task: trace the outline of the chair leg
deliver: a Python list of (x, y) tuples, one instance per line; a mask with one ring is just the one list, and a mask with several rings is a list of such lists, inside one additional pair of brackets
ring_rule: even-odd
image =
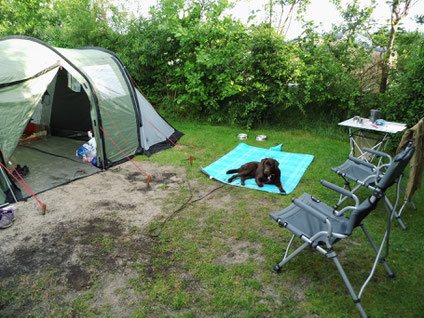
[[(321, 253), (327, 256), (327, 258), (332, 259), (336, 266), (354, 302), (362, 317), (368, 317), (365, 311), (360, 303), (360, 298), (356, 294), (349, 280), (340, 263), (334, 250), (331, 250), (331, 252), (328, 252), (318, 246), (315, 248)], [(308, 246), (311, 246), (312, 242), (308, 239), (301, 237), (305, 242), (288, 256), (288, 251), (293, 242), (295, 235), (293, 235), (288, 245), (284, 256), (281, 262), (272, 269), (276, 272), (279, 272), (283, 266)]]
[(410, 203), (413, 209), (416, 210), (417, 210), (416, 206), (412, 200), (413, 199), (405, 199), (402, 205), (399, 210), (398, 215), (400, 217), (403, 211), (407, 204), (408, 203)]
[(405, 225), (400, 217), (400, 216), (394, 209), (390, 202), (386, 196), (384, 196), (384, 200), (390, 210), (391, 211), (392, 211), (395, 218), (396, 218), (402, 229), (402, 230), (406, 231), (407, 229)]
[(389, 245), (388, 239), (390, 231), (390, 225), (393, 213), (389, 218), (387, 227), (382, 239), (380, 246), (376, 251), (376, 247), (377, 248), (374, 242), (369, 234), (361, 224), (361, 226), (370, 242), (372, 246), (376, 252), (376, 256), (371, 270), (369, 275), (363, 284), (358, 294), (359, 299), (360, 298), (366, 287), (371, 280), (374, 274), (379, 261), (382, 263), (386, 270), (389, 276), (390, 277), (394, 277), (394, 275), (389, 268), (381, 254), (385, 244), (386, 242), (386, 255), (388, 255), (388, 243)]
[(407, 201), (409, 200), (405, 199), (401, 207), (400, 207), (398, 215), (400, 216), (403, 211), (403, 209), (407, 206), (405, 205), (409, 202)]
[(417, 210), (417, 208), (415, 204), (412, 200), (412, 198), (408, 200), (408, 203), (409, 201), (414, 210)]
[[(408, 199), (405, 199), (405, 200), (400, 210), (399, 215), (401, 214), (401, 211), (408, 202), (409, 202), (414, 210), (417, 210), (417, 208), (415, 204), (412, 199), (412, 198)], [(405, 195), (406, 195), (406, 190), (405, 188), (401, 183), (400, 188)]]
[[(361, 227), (363, 231), (370, 243), (375, 252), (378, 253), (379, 251), (375, 243), (369, 233), (366, 229), (364, 225), (361, 225)], [(384, 257), (380, 257), (379, 260), (381, 262), (385, 269), (387, 273), (390, 278), (394, 278), (395, 276), (395, 275), (391, 270), (387, 263), (386, 262)]]
[(307, 243), (309, 242), (305, 242), (299, 247), (289, 255), (287, 255), (290, 247), (292, 244), (295, 235), (293, 235), (288, 245), (284, 256), (281, 262), (276, 265), (273, 269), (273, 271), (278, 273), (284, 265), (288, 262), (298, 254), (304, 249), (311, 244)]
[(334, 252), (334, 256), (332, 258), (333, 262), (335, 263), (344, 282), (355, 304), (361, 315), (361, 317), (368, 317), (365, 311), (360, 302), (360, 298), (358, 297), (354, 291), (352, 286), (337, 257), (335, 253)]

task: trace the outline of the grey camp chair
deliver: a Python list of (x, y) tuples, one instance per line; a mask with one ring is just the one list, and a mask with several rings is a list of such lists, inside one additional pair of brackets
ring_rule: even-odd
[[(345, 182), (344, 186), (349, 189), (350, 192), (355, 193), (360, 187), (364, 187), (373, 190), (375, 189), (376, 182), (384, 175), (385, 171), (389, 166), (392, 160), (390, 156), (386, 153), (367, 148), (363, 148), (363, 151), (370, 153), (374, 156), (381, 158), (379, 162), (381, 163), (381, 159), (384, 158), (388, 159), (389, 164), (381, 164), (376, 166), (369, 162), (364, 161), (355, 157), (349, 156), (347, 160), (343, 164), (336, 168), (331, 168), (331, 170), (343, 178)], [(395, 217), (403, 230), (407, 229), (400, 217), (401, 209), (398, 214), (395, 210), (393, 212)], [(399, 190), (405, 191), (405, 190), (401, 183), (402, 175), (397, 179), (398, 185), (396, 193), (396, 202), (399, 197)], [(341, 195), (339, 201), (335, 206), (336, 210), (348, 197)], [(391, 210), (393, 210), (393, 206), (387, 197), (385, 195), (384, 200)], [(351, 182), (358, 183), (352, 190), (351, 186)], [(411, 146), (410, 142), (409, 146)]]
[[(384, 197), (387, 189), (397, 181), (415, 150), (413, 146), (408, 146), (391, 161), (385, 173), (376, 183), (373, 193), (361, 203), (355, 194), (326, 181), (321, 181), (322, 185), (343, 195), (354, 200), (355, 206), (347, 206), (338, 211), (322, 202), (317, 198), (305, 193), (297, 199), (292, 199), (293, 203), (283, 210), (270, 214), (271, 218), (275, 220), (280, 226), (289, 230), (293, 235), (289, 242), (282, 261), (274, 267), (274, 272), (279, 272), (284, 265), (309, 245), (334, 262), (353, 300), (362, 316), (366, 318), (366, 314), (360, 302), (363, 291), (371, 279), (380, 260), (390, 278), (395, 276), (386, 262), (385, 258), (382, 254), (384, 246), (388, 239), (391, 221), (393, 217), (393, 211), (386, 203), (385, 205), (388, 215), (386, 229), (379, 247), (375, 243), (363, 223), (364, 219), (375, 209), (378, 201)], [(360, 226), (376, 254), (375, 260), (368, 276), (357, 295), (354, 290), (338, 259), (336, 252), (333, 248), (333, 244), (340, 240), (348, 238), (354, 229)], [(289, 255), (288, 253), (295, 237), (299, 237), (304, 243)], [(344, 214), (351, 210), (350, 217)], [(386, 257), (388, 253), (388, 244), (386, 244)]]

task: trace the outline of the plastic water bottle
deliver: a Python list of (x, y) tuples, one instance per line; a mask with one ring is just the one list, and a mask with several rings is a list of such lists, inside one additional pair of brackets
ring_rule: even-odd
[(90, 145), (95, 151), (97, 146), (96, 144), (96, 140), (93, 136), (88, 142), (89, 146)]

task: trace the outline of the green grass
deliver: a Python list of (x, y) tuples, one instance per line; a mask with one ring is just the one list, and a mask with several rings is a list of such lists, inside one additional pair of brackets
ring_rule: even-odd
[[(245, 142), (250, 145), (266, 148), (284, 143), (283, 151), (312, 154), (316, 157), (291, 196), (281, 196), (227, 186), (216, 195), (231, 196), (231, 203), (222, 208), (215, 208), (201, 201), (183, 210), (177, 217), (167, 224), (160, 237), (162, 243), (158, 248), (154, 272), (159, 273), (157, 278), (146, 281), (146, 274), (142, 272), (134, 284), (142, 285), (148, 296), (134, 316), (159, 316), (171, 313), (182, 317), (215, 315), (225, 317), (300, 317), (316, 315), (322, 317), (349, 317), (359, 315), (333, 263), (328, 261), (320, 254), (305, 250), (291, 262), (278, 275), (271, 273), (271, 269), (281, 258), (290, 236), (288, 231), (280, 228), (268, 218), (268, 214), (289, 205), (291, 197), (300, 196), (304, 191), (313, 194), (326, 202), (336, 202), (338, 196), (320, 185), (319, 180), (324, 179), (342, 186), (342, 180), (328, 169), (343, 163), (349, 152), (348, 133), (336, 128), (320, 130), (319, 134), (304, 133), (300, 130), (248, 130), (249, 138)], [(408, 231), (403, 232), (397, 223), (393, 223), (390, 254), (388, 261), (397, 278), (393, 280), (386, 278), (384, 269), (379, 266), (373, 279), (364, 292), (362, 302), (368, 314), (374, 317), (419, 317), (424, 309), (423, 303), (424, 289), (420, 286), (424, 275), (424, 254), (420, 232), (424, 222), (423, 214), (408, 206), (403, 215), (403, 219), (408, 226)], [(241, 141), (236, 138), (241, 129), (188, 122), (179, 122), (174, 125), (186, 134), (179, 143), (185, 152), (175, 150), (162, 152), (148, 159), (163, 165), (172, 164), (186, 167), (189, 177), (206, 186), (219, 185), (201, 173), (198, 167), (208, 165), (235, 147)], [(361, 231), (357, 229), (350, 239), (336, 246), (336, 251), (342, 254), (341, 261), (357, 292), (365, 279), (372, 263), (374, 255)], [(381, 204), (367, 220), (368, 228), (377, 241), (382, 236), (385, 218), (385, 212)], [(419, 208), (423, 203), (423, 189), (416, 193), (414, 200)], [(239, 262), (225, 261), (227, 254), (236, 258), (238, 253), (246, 256)], [(260, 134), (268, 135), (268, 140), (261, 142), (256, 141), (254, 137)], [(193, 155), (195, 159), (192, 167), (188, 165), (187, 155)], [(366, 195), (367, 191), (363, 190), (359, 194)], [(155, 306), (147, 306), (154, 300)]]
[[(131, 238), (158, 234), (144, 250), (133, 249), (130, 254), (134, 256), (129, 263), (136, 275), (128, 279), (128, 289), (136, 295), (131, 304), (133, 317), (355, 317), (359, 315), (334, 264), (318, 253), (307, 249), (285, 266), (281, 273), (275, 275), (271, 270), (281, 259), (291, 234), (285, 229), (281, 229), (268, 215), (289, 205), (291, 198), (307, 192), (330, 204), (338, 200), (337, 194), (321, 186), (319, 180), (324, 179), (342, 186), (342, 180), (328, 169), (343, 163), (349, 152), (347, 132), (336, 128), (332, 129), (327, 127), (315, 134), (297, 129), (279, 129), (249, 130), (246, 144), (266, 148), (282, 143), (284, 151), (311, 154), (315, 157), (296, 189), (288, 196), (267, 193), (236, 187), (224, 186), (202, 200), (187, 206), (166, 223), (157, 218), (146, 230), (134, 227), (127, 229)], [(396, 279), (387, 279), (384, 270), (380, 264), (361, 301), (368, 314), (373, 317), (421, 317), (424, 310), (422, 282), (424, 278), (424, 252), (421, 233), (424, 226), (424, 216), (422, 212), (424, 190), (420, 189), (413, 198), (419, 210), (414, 212), (408, 204), (402, 217), (409, 229), (404, 233), (395, 221), (392, 226), (391, 245), (388, 263), (396, 275)], [(210, 179), (200, 171), (199, 167), (209, 165), (240, 143), (236, 136), (243, 129), (181, 121), (172, 124), (186, 134), (178, 144), (184, 151), (174, 148), (161, 152), (149, 158), (142, 156), (137, 158), (140, 162), (147, 161), (184, 168), (191, 186), (193, 199), (223, 185)], [(35, 304), (35, 316), (62, 317), (112, 316), (107, 304), (97, 308), (93, 303), (96, 298), (96, 284), (73, 299), (61, 300), (58, 280), (54, 274), (41, 276), (32, 282), (28, 277), (18, 278), (5, 289), (0, 281), (0, 308), (5, 305), (17, 307), (28, 302)], [(366, 277), (375, 256), (361, 231), (357, 229), (350, 238), (334, 246), (356, 292)], [(107, 235), (99, 235), (89, 242), (100, 256), (92, 260), (101, 264), (85, 264), (99, 273), (106, 266), (101, 256), (123, 247), (130, 249), (131, 241), (123, 245)], [(381, 238), (386, 214), (381, 204), (366, 220), (367, 228), (376, 240)], [(190, 198), (190, 189), (184, 185), (163, 202), (165, 211), (174, 211)], [(254, 137), (260, 134), (268, 135), (267, 141), (257, 142)], [(42, 308), (36, 304), (46, 303), (49, 298), (50, 308)], [(193, 166), (189, 164), (188, 155), (194, 156)], [(364, 188), (359, 193), (362, 197), (368, 193)], [(104, 277), (96, 276), (98, 282)]]

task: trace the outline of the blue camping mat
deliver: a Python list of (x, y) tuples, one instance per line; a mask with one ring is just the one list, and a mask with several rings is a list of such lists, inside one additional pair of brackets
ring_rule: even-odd
[[(290, 153), (280, 151), (282, 144), (269, 149), (259, 148), (240, 143), (237, 147), (216, 161), (205, 168), (201, 167), (201, 170), (211, 177), (221, 182), (232, 185), (243, 187), (240, 183), (240, 178), (237, 178), (231, 183), (226, 182), (233, 174), (226, 174), (226, 170), (237, 169), (242, 165), (251, 161), (260, 161), (264, 158), (272, 158), (278, 161), (281, 174), (281, 182), (287, 194), (291, 193), (295, 188), (313, 159), (314, 155), (306, 154)], [(246, 179), (244, 187), (274, 193), (280, 193), (276, 185), (270, 184), (265, 184), (262, 188), (256, 184), (255, 179)]]

